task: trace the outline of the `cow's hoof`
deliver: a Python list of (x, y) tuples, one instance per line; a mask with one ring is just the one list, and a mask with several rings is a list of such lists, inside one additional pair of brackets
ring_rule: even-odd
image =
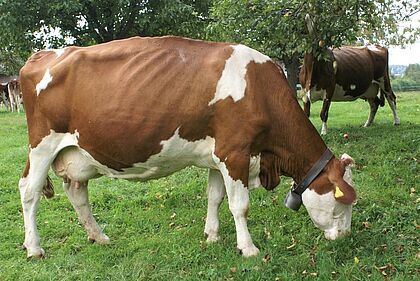
[(238, 253), (245, 257), (250, 257), (257, 256), (259, 253), (259, 249), (255, 246), (253, 245), (242, 249), (238, 248)]
[(41, 248), (35, 248), (33, 249), (27, 249), (27, 258), (28, 260), (35, 259), (40, 259), (45, 258), (45, 251)]
[(93, 237), (94, 236), (89, 236), (88, 239), (90, 242), (99, 244), (100, 245), (106, 245), (110, 244), (110, 240), (108, 236), (104, 234), (100, 234)]
[(216, 234), (210, 234), (204, 233), (205, 239), (206, 237), (206, 242), (209, 243), (214, 243), (219, 241), (220, 239), (220, 237)]
[(400, 121), (401, 120), (398, 119), (394, 120), (394, 124), (393, 122), (394, 126), (396, 126), (400, 125)]

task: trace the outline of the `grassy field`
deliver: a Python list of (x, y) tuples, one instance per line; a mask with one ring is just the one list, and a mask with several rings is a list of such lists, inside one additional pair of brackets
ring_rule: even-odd
[[(322, 232), (314, 227), (303, 207), (297, 212), (286, 209), (282, 202), (290, 183), (290, 179), (283, 179), (281, 184), (273, 193), (261, 189), (251, 192), (251, 208), (249, 216), (249, 228), (255, 244), (261, 251), (260, 256), (248, 259), (239, 256), (235, 250), (236, 243), (234, 223), (225, 201), (221, 206), (221, 242), (207, 246), (203, 234), (206, 211), (206, 171), (194, 168), (188, 168), (169, 177), (145, 183), (134, 183), (103, 178), (90, 181), (90, 198), (96, 218), (112, 241), (110, 246), (101, 246), (87, 242), (85, 232), (63, 191), (59, 180), (53, 175), (56, 196), (51, 200), (42, 199), (38, 213), (38, 226), (47, 258), (42, 260), (26, 260), (26, 253), (21, 247), (23, 240), (23, 220), (17, 184), (23, 169), (27, 153), (26, 121), (23, 114), (0, 112), (0, 281), (7, 280), (389, 280), (420, 280), (420, 260), (420, 93), (398, 93), (398, 109), (402, 124), (396, 128), (392, 124), (392, 115), (388, 105), (379, 109), (374, 125), (368, 128), (361, 127), (368, 115), (368, 104), (362, 101), (347, 103), (333, 103), (330, 111), (329, 134), (323, 138), (337, 156), (345, 152), (355, 158), (354, 181), (359, 199), (353, 210), (352, 235), (334, 242), (325, 240)], [(320, 129), (319, 113), (320, 102), (312, 107), (312, 122)], [(349, 140), (343, 139), (343, 133), (349, 133)]]

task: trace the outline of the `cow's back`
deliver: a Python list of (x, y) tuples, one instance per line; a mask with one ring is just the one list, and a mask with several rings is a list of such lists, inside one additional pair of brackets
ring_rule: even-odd
[[(233, 49), (230, 44), (205, 42), (174, 37), (150, 38), (141, 38), (137, 37), (84, 48), (70, 47), (60, 51), (42, 51), (32, 56), (21, 72), (22, 88), (27, 109), (29, 130), (32, 148), (36, 146), (42, 134), (47, 135), (51, 129), (59, 133), (78, 132), (78, 144), (98, 161), (117, 170), (133, 166), (134, 163), (144, 162), (162, 150), (162, 141), (171, 139), (176, 131), (181, 138), (192, 142), (214, 136), (212, 118), (215, 114), (215, 108), (208, 105), (215, 95), (217, 83), (221, 76), (227, 59), (231, 56)], [(49, 125), (40, 129), (36, 124)]]

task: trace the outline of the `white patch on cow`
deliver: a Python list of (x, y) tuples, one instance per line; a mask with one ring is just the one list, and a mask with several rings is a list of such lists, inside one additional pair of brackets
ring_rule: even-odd
[(381, 51), (377, 46), (373, 45), (370, 45), (366, 46), (370, 51), (377, 52), (381, 52)]
[(338, 70), (338, 64), (336, 60), (334, 60), (333, 64), (333, 68), (334, 74), (336, 74)]
[(55, 53), (57, 57), (55, 58), (58, 58), (64, 54), (65, 50), (65, 48), (61, 48), (63, 49), (53, 49), (49, 50), (55, 52)]
[[(82, 148), (78, 147), (77, 143), (70, 144), (71, 148), (62, 149), (64, 150), (56, 157), (54, 171), (60, 176), (66, 175), (70, 178), (77, 181), (85, 181), (98, 175), (104, 175), (113, 178), (142, 181), (159, 178), (173, 173), (185, 167), (193, 165), (201, 168), (220, 169), (220, 160), (215, 160), (214, 155), (215, 143), (215, 139), (209, 136), (203, 139), (191, 142), (180, 137), (178, 128), (172, 137), (167, 140), (161, 141), (162, 149), (159, 153), (149, 157), (146, 162), (135, 163), (132, 167), (122, 169), (122, 171), (117, 171), (102, 164), (93, 158), (87, 151)], [(260, 186), (259, 178), (260, 160), (260, 155), (250, 158), (250, 187), (254, 188)]]
[(356, 89), (356, 85), (355, 84), (351, 84), (350, 87), (351, 90), (355, 90)]
[(52, 81), (53, 77), (51, 76), (49, 68), (48, 67), (43, 77), (40, 82), (36, 85), (36, 89), (37, 95), (38, 97), (41, 91), (46, 89), (49, 83)]
[(233, 51), (230, 57), (226, 62), (221, 77), (217, 83), (215, 97), (207, 104), (210, 106), (216, 103), (217, 101), (222, 100), (230, 96), (236, 103), (245, 96), (246, 82), (245, 78), (248, 64), (253, 61), (260, 64), (271, 60), (268, 56), (264, 55), (257, 51), (243, 45), (232, 45)]
[(310, 189), (307, 189), (302, 195), (302, 201), (315, 225), (319, 228), (324, 231), (325, 236), (327, 239), (334, 240), (337, 238), (350, 232), (351, 224), (351, 219), (352, 205), (346, 205), (339, 202), (335, 199), (333, 191), (321, 195)]
[(309, 99), (311, 102), (315, 102), (320, 100), (324, 100), (326, 98), (326, 94), (327, 94), (325, 89), (318, 90), (317, 91), (315, 87), (309, 90), (307, 95)]

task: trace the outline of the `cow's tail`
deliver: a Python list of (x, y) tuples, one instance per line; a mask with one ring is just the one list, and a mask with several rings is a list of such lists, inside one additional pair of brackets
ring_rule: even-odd
[(381, 88), (379, 98), (377, 95), (375, 99), (375, 105), (376, 103), (377, 107), (379, 106), (383, 107), (385, 104), (385, 94), (386, 94)]
[(45, 184), (42, 190), (43, 195), (47, 198), (52, 198), (54, 195), (54, 188), (51, 180), (49, 176), (48, 176)]

